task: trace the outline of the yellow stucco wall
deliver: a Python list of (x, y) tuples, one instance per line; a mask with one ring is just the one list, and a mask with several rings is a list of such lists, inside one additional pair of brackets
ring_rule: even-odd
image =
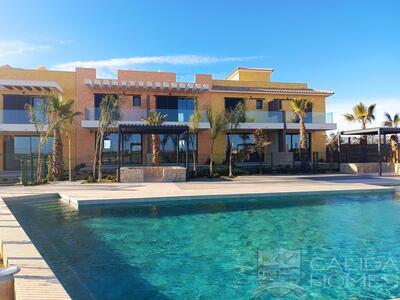
[(261, 69), (257, 69), (241, 68), (239, 67), (227, 77), (228, 80), (243, 81), (252, 81), (265, 82), (270, 81), (270, 75), (272, 71), (263, 70)]
[[(34, 70), (30, 69), (23, 69), (3, 67), (4, 68), (0, 68), (0, 79), (19, 80), (51, 81), (55, 81), (62, 87), (63, 91), (62, 95), (63, 99), (75, 99), (75, 72), (57, 71), (50, 71), (42, 68)], [(25, 89), (22, 91), (15, 89), (13, 90), (0, 90), (0, 109), (2, 108), (3, 102), (3, 94), (40, 95), (44, 95), (44, 93), (34, 89), (30, 91)], [(75, 130), (72, 130), (71, 138), (72, 166), (75, 166), (75, 142), (76, 138), (75, 134)], [(65, 135), (63, 135), (63, 143), (65, 148), (64, 153), (64, 162), (66, 168), (68, 165), (68, 141)], [(21, 134), (19, 135), (35, 134), (35, 132), (25, 132), (21, 133), (12, 133), (15, 135)], [(3, 170), (3, 159), (1, 159), (0, 170)], [(3, 152), (3, 148), (0, 144), (0, 156)]]
[[(229, 97), (236, 98), (241, 98), (245, 100), (246, 106), (248, 111), (256, 111), (256, 99), (263, 99), (263, 106), (262, 111), (268, 111), (268, 103), (276, 99), (284, 99), (282, 102), (282, 109), (290, 112), (292, 111), (290, 103), (291, 99), (307, 99), (312, 102), (313, 112), (325, 112), (326, 105), (325, 97), (321, 96), (300, 96), (296, 97), (276, 94), (276, 95), (258, 93), (260, 94), (233, 93), (217, 92), (213, 92), (211, 98), (212, 107), (213, 111), (223, 111), (225, 106), (225, 98)], [(325, 159), (325, 138), (324, 131), (311, 133), (311, 152), (319, 152), (319, 158)], [(216, 163), (222, 163), (226, 157), (226, 139), (225, 135), (221, 135), (217, 140), (214, 150), (214, 156)], [(274, 152), (278, 151), (278, 143), (277, 136), (271, 132), (270, 135), (272, 144), (268, 147), (268, 152)]]

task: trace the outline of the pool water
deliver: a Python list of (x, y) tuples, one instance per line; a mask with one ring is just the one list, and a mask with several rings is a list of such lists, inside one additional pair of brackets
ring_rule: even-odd
[(83, 208), (78, 211), (59, 201), (45, 200), (31, 202), (11, 201), (7, 204), (73, 299), (79, 299), (323, 299), (386, 299), (400, 296), (400, 202), (395, 200), (391, 193), (349, 194), (258, 198), (254, 197), (231, 199), (209, 200), (205, 199), (188, 202), (171, 202), (143, 206), (133, 205), (108, 206), (104, 205)]

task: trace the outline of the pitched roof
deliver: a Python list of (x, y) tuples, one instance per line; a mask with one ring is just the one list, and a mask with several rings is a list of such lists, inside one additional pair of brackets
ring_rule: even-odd
[(334, 94), (334, 91), (322, 90), (318, 90), (306, 88), (301, 89), (299, 88), (271, 88), (253, 87), (231, 86), (221, 86), (215, 85), (217, 86), (212, 86), (211, 92), (226, 92), (249, 93), (275, 94), (299, 95), (313, 95), (330, 96)]

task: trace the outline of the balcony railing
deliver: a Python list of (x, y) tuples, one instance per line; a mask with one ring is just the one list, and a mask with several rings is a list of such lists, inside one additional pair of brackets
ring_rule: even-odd
[[(146, 118), (149, 112), (152, 111), (158, 112), (166, 116), (166, 122), (189, 122), (192, 114), (193, 114), (193, 110), (186, 110), (164, 109), (157, 109), (149, 111), (145, 109), (120, 109), (120, 121), (141, 121)], [(99, 120), (100, 114), (100, 108), (85, 108), (85, 120)], [(207, 121), (205, 112), (200, 112), (201, 116), (200, 122), (205, 122)]]
[[(31, 124), (31, 121), (28, 112), (25, 110), (15, 110), (3, 109), (5, 110), (0, 110), (0, 124)], [(47, 122), (48, 121), (44, 122), (47, 123)]]
[[(305, 123), (324, 124), (333, 124), (333, 113), (331, 112), (311, 112), (306, 114)], [(286, 112), (285, 115), (285, 122), (288, 123), (299, 123), (299, 117), (297, 116), (292, 112)]]
[(247, 111), (246, 114), (246, 123), (283, 123), (283, 112), (279, 111)]
[[(299, 123), (299, 118), (294, 113), (282, 111), (247, 111), (245, 123)], [(189, 122), (193, 111), (191, 110), (169, 109), (154, 109), (156, 110), (149, 110), (159, 112), (163, 115), (166, 115), (166, 121), (171, 122)], [(138, 109), (124, 108), (120, 110), (120, 121), (142, 121), (142, 118), (146, 118), (149, 111), (145, 109)], [(315, 112), (311, 112), (306, 115), (305, 123), (333, 124), (333, 113)], [(99, 120), (100, 112), (100, 108), (86, 108), (85, 113), (85, 120), (93, 120), (91, 121)], [(200, 111), (201, 117), (200, 122), (208, 122), (205, 111)]]

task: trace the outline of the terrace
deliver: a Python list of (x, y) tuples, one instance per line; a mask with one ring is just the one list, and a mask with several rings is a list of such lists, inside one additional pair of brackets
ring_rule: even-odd
[[(246, 121), (241, 124), (240, 128), (243, 129), (299, 129), (299, 120), (292, 112), (282, 111), (246, 111)], [(167, 124), (182, 123), (188, 123), (194, 110), (174, 109), (154, 109), (150, 110), (139, 108), (122, 108), (120, 119), (116, 122), (115, 127), (119, 123), (146, 124), (142, 119), (147, 117), (149, 111), (155, 111), (167, 116), (166, 121)], [(336, 129), (336, 125), (333, 121), (333, 113), (317, 112), (310, 112), (307, 116), (305, 120), (307, 130), (332, 130)], [(85, 112), (85, 118), (82, 122), (82, 128), (97, 128), (100, 112), (100, 108), (86, 107)], [(209, 126), (205, 111), (200, 111), (201, 117), (199, 129), (207, 129)]]

